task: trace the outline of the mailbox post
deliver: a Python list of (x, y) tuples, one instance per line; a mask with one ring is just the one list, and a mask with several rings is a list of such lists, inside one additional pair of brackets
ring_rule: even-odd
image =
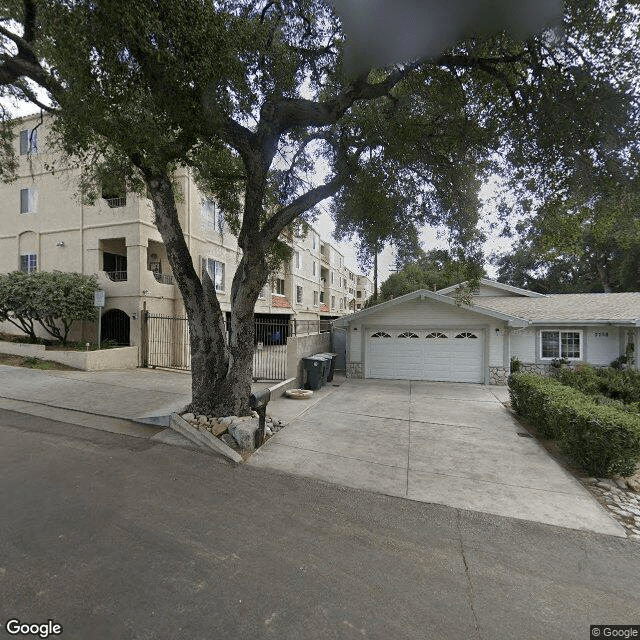
[(255, 440), (256, 449), (263, 444), (265, 435), (266, 419), (266, 413), (267, 405), (271, 398), (271, 393), (269, 389), (265, 389), (251, 394), (250, 399), (250, 407), (258, 413), (259, 421), (259, 427), (256, 433)]
[(102, 348), (101, 347), (101, 310), (105, 305), (105, 298), (106, 298), (104, 290), (96, 290), (94, 293), (94, 305), (97, 309), (98, 313), (98, 326), (97, 341), (98, 349)]

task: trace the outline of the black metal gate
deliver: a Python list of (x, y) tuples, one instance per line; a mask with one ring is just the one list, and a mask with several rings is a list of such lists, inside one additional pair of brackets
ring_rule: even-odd
[[(157, 367), (183, 370), (187, 371), (191, 369), (191, 358), (188, 323), (186, 317), (155, 314), (143, 312), (141, 365), (147, 367)], [(282, 380), (286, 378), (287, 339), (295, 329), (287, 316), (281, 318), (273, 317), (255, 317), (255, 340), (253, 360), (253, 380)], [(227, 341), (229, 338), (229, 331), (227, 331)]]

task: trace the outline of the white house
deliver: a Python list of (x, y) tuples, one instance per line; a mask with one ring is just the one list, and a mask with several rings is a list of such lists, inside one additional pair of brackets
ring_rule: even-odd
[[(504, 384), (509, 373), (511, 357), (521, 360), (523, 370), (546, 372), (554, 359), (564, 357), (574, 364), (607, 365), (625, 351), (629, 343), (640, 344), (640, 293), (560, 294), (545, 295), (482, 278), (470, 305), (458, 305), (454, 297), (457, 285), (435, 292), (420, 290), (336, 320), (332, 326), (346, 329), (346, 348), (347, 376), (354, 378), (380, 378)], [(640, 349), (635, 349), (636, 367), (640, 368)]]

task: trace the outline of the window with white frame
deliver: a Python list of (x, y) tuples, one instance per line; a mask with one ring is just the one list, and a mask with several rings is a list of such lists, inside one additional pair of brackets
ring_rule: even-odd
[(300, 251), (295, 251), (295, 262), (297, 270), (302, 268), (302, 255)]
[(319, 293), (317, 290), (313, 292), (313, 303), (316, 308), (319, 304)]
[(38, 152), (37, 129), (26, 129), (20, 131), (19, 137), (20, 155), (32, 154)]
[(540, 355), (541, 359), (567, 358), (568, 359), (579, 360), (582, 356), (582, 331), (547, 331), (540, 331)]
[(204, 226), (214, 229), (223, 234), (225, 224), (224, 213), (213, 199), (204, 197), (201, 201), (201, 217)]
[(303, 300), (303, 287), (297, 284), (296, 289), (296, 303), (298, 304), (302, 304)]
[(283, 296), (285, 293), (285, 280), (281, 278), (277, 278), (275, 281), (274, 294)]
[(20, 256), (20, 271), (29, 274), (33, 273), (37, 271), (37, 254), (25, 254)]
[(22, 214), (35, 213), (37, 210), (37, 192), (35, 188), (24, 188), (20, 190), (20, 213)]
[(225, 264), (214, 259), (203, 259), (203, 266), (202, 275), (203, 279), (205, 271), (206, 271), (214, 284), (216, 291), (221, 292), (225, 290)]

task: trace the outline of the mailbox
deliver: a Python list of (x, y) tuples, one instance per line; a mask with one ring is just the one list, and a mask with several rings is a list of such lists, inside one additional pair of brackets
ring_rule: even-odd
[(259, 421), (259, 427), (256, 432), (255, 441), (256, 448), (262, 445), (264, 441), (266, 422), (266, 411), (267, 405), (271, 398), (271, 392), (269, 388), (250, 394), (250, 408), (258, 413)]

